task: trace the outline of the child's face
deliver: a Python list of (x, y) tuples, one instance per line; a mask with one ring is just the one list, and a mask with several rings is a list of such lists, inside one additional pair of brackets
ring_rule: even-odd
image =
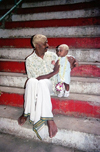
[(62, 48), (59, 48), (57, 52), (56, 50), (56, 52), (59, 57), (63, 57), (67, 55), (68, 53), (68, 51)]

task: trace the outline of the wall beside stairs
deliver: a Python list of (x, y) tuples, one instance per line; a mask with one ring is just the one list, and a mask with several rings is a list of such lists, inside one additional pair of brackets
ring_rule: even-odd
[[(5, 28), (0, 28), (0, 90), (2, 91), (2, 95), (0, 97), (0, 104), (13, 106), (22, 107), (24, 102), (24, 85), (27, 78), (25, 67), (25, 59), (33, 50), (30, 41), (31, 36), (37, 33), (45, 34), (48, 38), (48, 40), (50, 47), (48, 51), (55, 52), (55, 47), (60, 44), (64, 43), (69, 45), (70, 49), (69, 54), (73, 55), (79, 62), (79, 67), (75, 68), (71, 71), (71, 76), (70, 95), (68, 99), (62, 98), (52, 97), (53, 111), (56, 114), (62, 114), (71, 116), (86, 117), (91, 117), (100, 118), (100, 11), (99, 6), (100, 2), (92, 0), (69, 0), (71, 1), (63, 0), (56, 0), (52, 1), (47, 1), (30, 2), (21, 3), (23, 4), (18, 8), (17, 13), (13, 13), (11, 17), (11, 21), (5, 21)], [(7, 7), (2, 7), (0, 13), (3, 14)]]

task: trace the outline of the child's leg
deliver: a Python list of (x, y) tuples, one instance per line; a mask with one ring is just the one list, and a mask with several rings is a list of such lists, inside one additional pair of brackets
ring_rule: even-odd
[(64, 97), (68, 97), (69, 95), (69, 88), (70, 88), (69, 84), (64, 83), (65, 87), (65, 90)]
[(69, 91), (70, 86), (69, 85), (69, 84), (64, 83), (65, 87), (65, 90), (68, 91)]

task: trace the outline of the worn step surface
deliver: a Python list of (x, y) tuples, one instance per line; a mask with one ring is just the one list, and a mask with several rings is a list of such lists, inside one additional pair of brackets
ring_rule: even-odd
[[(100, 95), (100, 79), (98, 78), (92, 78), (76, 77), (71, 77), (70, 90), (70, 92), (76, 93), (89, 94)], [(6, 86), (19, 87), (24, 88), (26, 80), (27, 80), (27, 75), (25, 74), (20, 73), (0, 72), (0, 85), (2, 86)]]
[(8, 21), (10, 22), (5, 22), (5, 27), (6, 29), (21, 28), (27, 28), (25, 27), (30, 28), (34, 28), (49, 27), (59, 27), (63, 26), (64, 27), (71, 26), (69, 27), (74, 26), (84, 26), (88, 25), (86, 26), (96, 25), (100, 25), (100, 17), (92, 17), (90, 18), (81, 18), (65, 19), (57, 19), (43, 20), (27, 21), (14, 21), (12, 22)]
[[(24, 3), (27, 2), (27, 1), (24, 1), (23, 5), (22, 3), (22, 8), (31, 7), (38, 7), (49, 6), (56, 5), (69, 4), (78, 3), (82, 2), (82, 3), (86, 2), (90, 2), (93, 3), (91, 2), (96, 0), (76, 0), (78, 1), (74, 0), (75, 1), (71, 0), (69, 1), (63, 0), (56, 1), (58, 0), (51, 1), (49, 0), (50, 1), (46, 0), (36, 0), (38, 1), (32, 0), (28, 0), (28, 2), (29, 3)], [(14, 4), (15, 3), (11, 1), (11, 0), (9, 0), (9, 5), (6, 1), (2, 1), (1, 6), (0, 4), (0, 9), (4, 9), (11, 8)]]
[(26, 38), (33, 36), (36, 32), (38, 34), (40, 33), (45, 35), (50, 38), (51, 37), (55, 38), (57, 37), (61, 38), (59, 37), (96, 37), (100, 36), (100, 26), (96, 26), (98, 25), (94, 26), (85, 26), (79, 27), (81, 26), (77, 27), (53, 27), (37, 28), (29, 28), (25, 29), (27, 28), (19, 29), (0, 29), (0, 38), (13, 38), (17, 37)]
[[(53, 113), (57, 114), (61, 114), (78, 117), (91, 117), (100, 118), (100, 96), (93, 95), (81, 94), (70, 93), (70, 96), (67, 98), (59, 98), (55, 96), (52, 96), (51, 99), (53, 107)], [(19, 107), (23, 107), (24, 101), (24, 89), (20, 88), (12, 87), (8, 87), (0, 86), (0, 91), (1, 89), (2, 93), (0, 97), (0, 104), (5, 105), (7, 105)]]
[[(50, 1), (45, 1), (39, 2), (35, 3), (37, 2), (32, 3), (32, 0), (31, 3), (26, 4), (28, 3), (23, 3), (22, 6), (22, 8), (34, 7), (38, 7), (39, 5), (39, 7), (48, 6), (57, 5), (70, 4), (75, 4), (79, 3), (90, 2), (91, 4), (92, 0), (76, 0), (78, 1), (74, 0), (67, 1), (65, 0), (61, 0), (57, 1), (59, 0), (53, 0), (55, 1), (48, 0)], [(93, 0), (93, 1), (94, 1), (95, 0)]]
[(98, 8), (90, 8), (92, 9), (83, 10), (85, 9), (81, 10), (66, 11), (58, 12), (60, 11), (56, 12), (52, 12), (40, 13), (28, 14), (24, 14), (18, 15), (16, 14), (12, 15), (12, 21), (27, 21), (38, 20), (42, 20), (55, 19), (59, 19), (72, 18), (76, 18), (91, 17), (95, 17), (100, 16), (100, 9)]
[[(99, 1), (95, 1), (85, 2), (86, 1), (79, 3), (81, 2), (70, 4), (69, 5), (67, 0), (64, 5), (64, 3), (61, 4), (60, 2), (60, 5), (56, 3), (54, 3), (54, 0), (52, 4), (49, 0), (48, 2), (52, 5), (51, 6), (46, 5), (46, 2), (45, 3), (46, 6), (41, 6), (41, 2), (39, 2), (39, 5), (35, 6), (34, 3), (31, 3), (31, 7), (30, 8), (30, 3), (27, 4), (27, 8), (26, 8), (22, 6), (22, 8), (17, 8), (17, 9), (16, 13), (19, 14), (26, 14), (30, 13), (31, 14), (41, 12), (46, 12), (61, 11), (66, 11), (71, 10), (82, 9), (91, 8), (95, 7), (99, 5)], [(0, 12), (0, 14), (2, 14), (6, 13), (9, 9), (5, 9), (7, 8), (3, 9), (3, 7)], [(25, 4), (24, 2), (23, 5)]]
[[(70, 49), (68, 53), (70, 55), (74, 56), (78, 61), (79, 62), (89, 62), (98, 63), (99, 65), (100, 59), (100, 49), (85, 49), (79, 48), (81, 49)], [(0, 59), (5, 59), (9, 60), (7, 59), (18, 60), (25, 60), (27, 56), (29, 56), (33, 51), (33, 49), (31, 48), (0, 48)], [(57, 53), (56, 52), (56, 49), (54, 48), (50, 49), (47, 50), (53, 52)]]
[[(100, 121), (95, 119), (76, 118), (70, 117), (60, 116), (58, 115), (53, 117), (56, 123), (58, 128), (58, 132), (56, 136), (55, 137), (51, 139), (48, 137), (48, 133), (47, 126), (45, 126), (45, 132), (44, 136), (43, 141), (50, 143), (56, 143), (56, 144), (70, 147), (90, 152), (92, 151), (99, 152), (100, 148)], [(19, 136), (26, 138), (29, 138), (38, 140), (35, 134), (32, 129), (32, 126), (28, 121), (27, 119), (26, 123), (22, 126), (24, 127), (19, 126), (17, 122), (18, 117), (22, 114), (22, 108), (18, 108), (6, 106), (0, 106), (0, 130), (1, 132), (13, 134)]]

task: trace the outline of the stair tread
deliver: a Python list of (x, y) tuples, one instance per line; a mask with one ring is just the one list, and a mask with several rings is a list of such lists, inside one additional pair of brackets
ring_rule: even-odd
[[(100, 78), (99, 77), (95, 78), (87, 77), (72, 77), (71, 80), (77, 81), (80, 80), (78, 81), (88, 82), (86, 81), (91, 82), (100, 82)], [(18, 73), (4, 72), (0, 72), (0, 76), (10, 76), (17, 77), (15, 76), (22, 77), (27, 77), (27, 75), (22, 73)]]
[[(27, 60), (23, 59), (8, 59), (0, 58), (0, 62), (1, 61), (7, 62), (5, 61), (14, 62), (25, 62)], [(100, 66), (100, 62), (79, 62), (79, 65), (93, 65)]]
[[(90, 118), (81, 118), (69, 117), (61, 115), (54, 115), (54, 119), (59, 129), (63, 129), (73, 131), (84, 132), (88, 134), (92, 134), (100, 136), (100, 119)], [(22, 108), (14, 107), (7, 106), (3, 105), (0, 105), (0, 116), (1, 118), (5, 118), (13, 120), (18, 120), (18, 117), (22, 114), (23, 110)], [(30, 125), (29, 125), (28, 119), (24, 125), (24, 127), (31, 128), (33, 127)]]
[[(42, 20), (55, 19), (59, 19), (74, 18), (82, 18), (86, 17), (84, 18), (91, 17), (95, 17), (100, 16), (99, 12), (99, 8), (97, 7), (95, 8), (87, 9), (83, 10), (85, 9), (79, 10), (65, 11), (63, 11), (59, 12), (61, 11), (53, 12), (40, 13), (26, 14), (20, 14), (22, 15), (16, 14), (12, 15), (12, 21), (27, 21), (38, 20)], [(95, 13), (92, 13), (93, 12)]]
[[(100, 105), (100, 96), (96, 95), (83, 94), (71, 93), (69, 94), (71, 95), (66, 99), (72, 100), (74, 100), (87, 101), (92, 103), (96, 105)], [(20, 94), (24, 94), (24, 89), (20, 88), (12, 87), (8, 87), (0, 86), (0, 90), (3, 92), (10, 93)], [(67, 98), (59, 98), (55, 96), (52, 96), (52, 98), (58, 98), (56, 99), (61, 100), (62, 99), (63, 100), (67, 100), (65, 99)]]
[(100, 35), (100, 26), (98, 25), (94, 25), (96, 26), (86, 26), (78, 27), (80, 26), (76, 27), (53, 27), (37, 28), (29, 28), (25, 29), (27, 28), (17, 29), (0, 29), (0, 34), (1, 32), (0, 37), (3, 38), (14, 38), (12, 37), (20, 38), (18, 37), (24, 38), (22, 37), (26, 38), (30, 37), (36, 33), (45, 33), (47, 37), (55, 37), (53, 38), (58, 37), (99, 37)]

